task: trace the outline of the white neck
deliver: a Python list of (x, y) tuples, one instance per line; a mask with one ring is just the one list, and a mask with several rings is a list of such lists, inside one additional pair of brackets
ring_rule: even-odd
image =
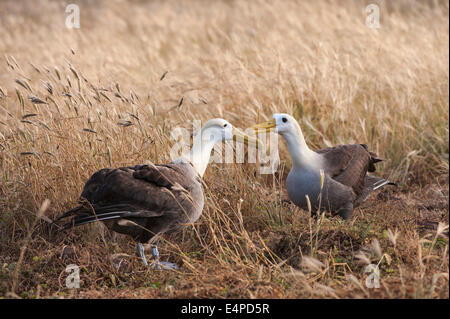
[(203, 176), (206, 169), (208, 165), (211, 153), (214, 146), (220, 140), (214, 139), (202, 139), (203, 131), (201, 131), (195, 136), (193, 146), (189, 153), (181, 156), (190, 162), (201, 178)]
[(296, 123), (297, 126), (295, 130), (288, 131), (281, 134), (283, 136), (287, 143), (292, 162), (292, 166), (296, 169), (304, 168), (321, 167), (321, 155), (311, 150), (307, 145), (302, 132), (298, 124)]

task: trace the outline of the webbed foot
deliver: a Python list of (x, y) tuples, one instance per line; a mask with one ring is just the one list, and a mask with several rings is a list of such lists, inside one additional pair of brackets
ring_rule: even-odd
[(158, 270), (178, 270), (179, 268), (179, 266), (174, 263), (162, 261), (155, 261), (155, 262), (151, 264), (152, 269), (153, 268), (155, 268)]

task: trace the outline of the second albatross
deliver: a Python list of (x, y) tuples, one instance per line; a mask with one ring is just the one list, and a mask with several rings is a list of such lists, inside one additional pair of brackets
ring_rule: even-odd
[(374, 164), (382, 160), (375, 154), (369, 151), (366, 144), (349, 144), (326, 148), (316, 151), (311, 150), (306, 143), (300, 127), (295, 118), (287, 114), (273, 114), (273, 120), (251, 127), (257, 132), (265, 132), (273, 130), (282, 136), (286, 141), (292, 162), (292, 167), (286, 181), (288, 194), (293, 203), (304, 209), (311, 207), (313, 214), (318, 210), (327, 210), (346, 219), (350, 218), (355, 207), (359, 206), (369, 195), (373, 191), (387, 184), (394, 184), (382, 178), (367, 175), (367, 172), (375, 172)]

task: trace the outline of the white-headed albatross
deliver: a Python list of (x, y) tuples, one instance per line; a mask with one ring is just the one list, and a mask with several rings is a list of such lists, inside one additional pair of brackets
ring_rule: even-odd
[(234, 128), (228, 121), (221, 119), (212, 119), (205, 123), (200, 132), (196, 135), (191, 151), (180, 158), (168, 164), (158, 165), (139, 165), (112, 169), (106, 168), (98, 171), (92, 175), (85, 185), (80, 198), (80, 205), (57, 218), (55, 222), (69, 217), (73, 217), (62, 226), (66, 229), (101, 220), (110, 230), (131, 236), (137, 243), (137, 250), (145, 265), (148, 265), (144, 252), (143, 244), (148, 243), (152, 245), (152, 254), (157, 268), (178, 268), (175, 264), (159, 261), (159, 255), (157, 247), (158, 240), (161, 234), (177, 231), (187, 224), (195, 222), (200, 216), (204, 205), (204, 199), (201, 184), (201, 179), (207, 167), (212, 149), (216, 143), (235, 138), (247, 144), (256, 145), (257, 140)]
[(316, 151), (311, 150), (306, 143), (300, 127), (295, 118), (287, 114), (273, 114), (273, 120), (251, 127), (257, 132), (266, 132), (274, 130), (286, 140), (292, 162), (292, 166), (286, 181), (288, 194), (293, 203), (304, 209), (308, 209), (310, 204), (313, 213), (319, 210), (327, 210), (346, 219), (350, 218), (354, 208), (360, 205), (369, 195), (373, 191), (387, 184), (394, 184), (382, 178), (367, 175), (367, 172), (375, 172), (374, 164), (382, 160), (375, 154), (369, 151), (366, 144), (352, 144), (326, 148)]

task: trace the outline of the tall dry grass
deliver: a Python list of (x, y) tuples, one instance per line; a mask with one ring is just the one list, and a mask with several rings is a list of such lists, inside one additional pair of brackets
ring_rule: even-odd
[[(381, 2), (381, 29), (366, 28), (364, 3), (357, 1), (278, 1), (236, 1), (198, 2), (152, 1), (78, 2), (81, 10), (81, 29), (66, 29), (63, 2), (42, 0), (30, 9), (24, 0), (0, 2), (0, 51), (3, 56), (0, 77), (0, 208), (0, 261), (2, 265), (0, 291), (31, 297), (67, 294), (60, 281), (67, 261), (59, 256), (63, 244), (75, 246), (76, 262), (84, 265), (82, 293), (95, 298), (98, 287), (112, 287), (111, 296), (294, 297), (448, 297), (448, 244), (442, 224), (448, 224), (448, 59), (448, 4), (444, 1), (412, 1)], [(326, 218), (315, 221), (285, 200), (284, 181), (290, 165), (286, 146), (280, 142), (281, 167), (276, 175), (260, 176), (254, 164), (211, 164), (205, 176), (206, 207), (199, 222), (163, 244), (162, 254), (184, 265), (179, 274), (144, 271), (133, 258), (133, 274), (118, 272), (107, 259), (115, 253), (132, 253), (131, 243), (122, 237), (107, 233), (101, 225), (92, 225), (65, 235), (57, 234), (42, 220), (35, 226), (35, 213), (47, 198), (51, 203), (46, 213), (51, 219), (74, 205), (88, 176), (100, 168), (169, 161), (169, 151), (174, 142), (168, 134), (174, 127), (189, 127), (192, 120), (222, 117), (241, 128), (268, 118), (274, 112), (294, 113), (313, 149), (341, 143), (365, 143), (387, 161), (378, 166), (378, 173), (399, 183), (400, 189), (383, 195), (387, 200), (373, 199), (369, 206), (363, 207), (349, 224)], [(382, 266), (382, 288), (374, 291), (364, 287), (364, 265), (368, 261)], [(417, 225), (429, 221), (442, 223), (434, 232), (422, 233)], [(400, 235), (393, 241), (396, 229)]]

